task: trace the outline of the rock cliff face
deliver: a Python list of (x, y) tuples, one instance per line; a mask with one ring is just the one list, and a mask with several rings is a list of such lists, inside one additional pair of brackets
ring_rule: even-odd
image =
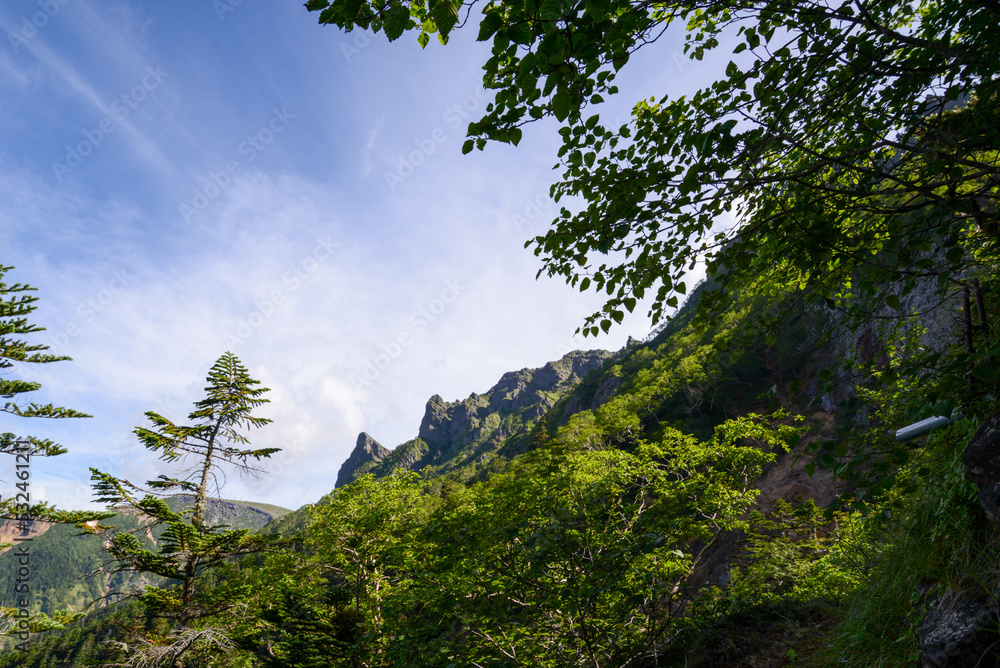
[(381, 445), (367, 433), (363, 432), (359, 434), (355, 448), (348, 459), (339, 470), (336, 487), (346, 484), (368, 470), (375, 464), (385, 459), (392, 452)]
[(508, 372), (485, 394), (472, 394), (465, 400), (447, 402), (438, 395), (430, 397), (416, 438), (390, 451), (381, 447), (366, 434), (362, 433), (354, 450), (339, 471), (336, 486), (341, 487), (367, 471), (384, 476), (396, 468), (419, 470), (427, 466), (440, 467), (439, 473), (488, 461), (493, 458), (498, 450), (514, 438), (526, 436), (534, 424), (560, 399), (572, 391), (589, 371), (597, 368), (613, 355), (609, 351), (572, 351), (559, 360), (551, 362), (540, 368)]
[[(820, 311), (822, 315), (818, 322), (835, 333), (823, 360), (817, 360), (820, 366), (837, 366), (845, 358), (853, 358), (862, 363), (872, 362), (887, 340), (897, 339), (901, 333), (892, 330), (900, 313), (915, 313), (919, 315), (914, 322), (919, 325), (919, 343), (923, 348), (942, 354), (951, 346), (958, 342), (955, 324), (961, 316), (960, 292), (955, 292), (948, 296), (940, 295), (935, 277), (922, 277), (917, 279), (910, 294), (897, 294), (900, 306), (896, 310), (882, 303), (871, 305), (871, 300), (858, 302), (860, 306), (870, 311), (871, 317), (855, 329), (845, 326), (843, 316), (837, 311), (830, 310), (823, 306), (811, 307), (815, 311)], [(847, 371), (838, 371), (837, 376), (838, 382), (830, 393), (816, 397), (820, 407), (827, 413), (836, 413), (841, 405), (855, 390), (855, 383)], [(802, 341), (806, 343), (820, 340), (820, 331), (809, 331)], [(883, 365), (889, 361), (883, 356), (878, 362)], [(917, 329), (911, 326), (908, 331), (918, 333)], [(814, 383), (811, 392), (819, 383)]]

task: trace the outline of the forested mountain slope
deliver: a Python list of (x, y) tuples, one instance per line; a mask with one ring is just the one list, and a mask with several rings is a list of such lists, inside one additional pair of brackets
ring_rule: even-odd
[[(963, 303), (955, 297), (899, 326), (876, 316), (851, 328), (839, 310), (802, 300), (794, 289), (740, 296), (711, 324), (695, 326), (701, 287), (661, 332), (616, 352), (576, 352), (538, 369), (507, 373), (489, 392), (451, 403), (432, 396), (415, 439), (389, 451), (363, 433), (331, 494), (260, 529), (285, 541), (221, 575), (234, 607), (213, 621), (233, 642), (233, 653), (211, 665), (256, 666), (416, 665), (781, 666), (803, 656), (808, 665), (904, 665), (917, 656), (919, 629), (934, 596), (952, 583), (980, 576), (979, 567), (957, 555), (993, 549), (971, 486), (961, 474), (960, 449), (977, 425), (976, 411), (993, 401), (982, 381), (950, 428), (908, 445), (893, 445), (892, 431), (932, 412), (954, 412), (957, 387), (928, 379), (916, 387), (899, 371), (931, 354), (945, 359), (962, 346)], [(43, 666), (79, 650), (65, 639), (91, 643), (114, 636), (101, 610), (63, 630), (37, 636), (30, 659), (7, 654), (0, 665)], [(886, 627), (905, 630), (899, 643), (859, 641)], [(901, 303), (918, 311), (926, 293), (916, 288)], [(111, 660), (115, 652), (98, 644), (85, 656)], [(133, 625), (153, 624), (132, 607)], [(872, 609), (873, 595), (888, 608)]]
[[(58, 610), (80, 610), (113, 591), (134, 592), (152, 581), (126, 572), (112, 573), (110, 556), (97, 536), (84, 534), (72, 525), (29, 522), (24, 533), (15, 521), (3, 522), (4, 542), (10, 543), (14, 537), (31, 537), (31, 550), (33, 610), (50, 615)], [(291, 511), (279, 507), (248, 502), (214, 499), (210, 503), (207, 518), (211, 524), (256, 530)], [(133, 532), (148, 545), (155, 545), (163, 530), (163, 526), (150, 526), (147, 520), (130, 513), (117, 515), (102, 522), (118, 526), (122, 531)], [(17, 571), (17, 554), (9, 548), (0, 553), (0, 569), (13, 573)], [(14, 606), (14, 588), (6, 588), (0, 594), (0, 606)], [(179, 495), (170, 500), (170, 506), (180, 509), (190, 505), (194, 497)]]

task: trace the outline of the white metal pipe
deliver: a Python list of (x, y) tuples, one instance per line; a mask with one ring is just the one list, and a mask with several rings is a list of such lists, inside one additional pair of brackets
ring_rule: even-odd
[(924, 435), (937, 428), (949, 425), (949, 418), (941, 416), (934, 416), (900, 429), (895, 432), (896, 439), (900, 442), (905, 442)]

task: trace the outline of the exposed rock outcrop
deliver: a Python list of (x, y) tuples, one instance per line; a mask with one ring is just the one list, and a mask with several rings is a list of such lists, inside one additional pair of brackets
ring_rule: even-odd
[[(222, 499), (210, 498), (207, 504), (205, 515), (206, 524), (210, 526), (224, 526), (234, 529), (244, 529), (257, 530), (288, 511), (284, 508), (279, 512), (274, 512), (274, 507), (268, 508), (245, 502), (236, 502)], [(172, 507), (182, 507), (194, 504), (195, 499), (194, 495), (182, 494), (173, 496), (169, 502)]]
[(920, 631), (921, 665), (925, 668), (963, 668), (967, 667), (996, 668), (1000, 665), (1000, 636), (997, 632), (997, 611), (993, 606), (962, 593), (949, 590), (936, 602), (921, 624)]
[[(163, 579), (149, 574), (115, 569), (116, 561), (106, 552), (106, 537), (83, 534), (75, 526), (35, 521), (29, 522), (24, 533), (17, 521), (0, 522), (0, 539), (31, 538), (30, 557), (33, 570), (31, 588), (33, 603), (40, 611), (50, 615), (57, 609), (81, 609), (112, 591), (125, 592), (140, 592), (146, 585), (161, 586)], [(292, 511), (274, 505), (209, 498), (204, 519), (208, 525), (256, 531), (272, 520)], [(118, 514), (100, 521), (101, 525), (118, 527), (121, 532), (132, 534), (146, 549), (155, 549), (160, 543), (165, 524), (154, 525), (150, 517), (130, 506), (119, 506), (114, 509)], [(0, 553), (0, 571), (14, 573), (22, 564), (16, 548)], [(192, 494), (165, 497), (166, 504), (176, 512), (188, 507), (196, 500)], [(10, 587), (0, 591), (0, 605), (13, 606), (15, 591)], [(96, 574), (93, 578), (81, 576), (92, 572)]]
[(516, 414), (522, 422), (534, 421), (543, 416), (557, 400), (576, 385), (588, 371), (601, 365), (612, 354), (605, 351), (573, 351), (561, 359), (536, 369), (524, 369), (505, 373), (494, 387), (483, 395), (473, 393), (464, 401), (446, 402), (438, 395), (433, 396), (428, 402), (419, 432), (419, 438), (424, 441), (435, 457), (447, 457), (478, 444), (499, 446), (501, 441), (512, 435), (512, 431), (504, 429), (504, 418)]
[(0, 553), (9, 549), (13, 545), (15, 540), (30, 540), (45, 533), (53, 524), (39, 521), (29, 521), (21, 523), (12, 520), (8, 521), (0, 522), (0, 544), (7, 544), (6, 548), (0, 548)]
[(979, 487), (978, 499), (987, 516), (995, 525), (1000, 526), (1000, 413), (996, 413), (985, 420), (970, 440), (964, 453), (963, 462), (970, 480)]
[(371, 468), (371, 464), (381, 462), (392, 452), (381, 445), (365, 432), (361, 432), (358, 437), (355, 448), (339, 470), (335, 487), (340, 487), (352, 481), (362, 473), (362, 469)]

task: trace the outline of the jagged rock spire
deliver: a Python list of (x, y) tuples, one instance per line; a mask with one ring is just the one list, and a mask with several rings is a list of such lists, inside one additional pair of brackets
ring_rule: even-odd
[(376, 463), (384, 459), (391, 451), (381, 445), (365, 432), (361, 432), (358, 437), (356, 445), (350, 456), (340, 468), (335, 486), (340, 487), (354, 480), (359, 469), (363, 466), (370, 463)]

